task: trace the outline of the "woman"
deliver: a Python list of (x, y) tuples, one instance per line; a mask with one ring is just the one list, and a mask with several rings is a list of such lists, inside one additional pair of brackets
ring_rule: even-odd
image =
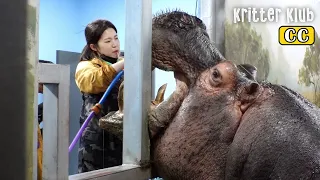
[[(78, 87), (82, 94), (83, 103), (80, 118), (80, 126), (82, 125), (90, 113), (93, 106), (98, 103), (104, 93), (118, 72), (124, 68), (124, 63), (123, 59), (119, 58), (120, 48), (120, 43), (117, 34), (117, 29), (112, 23), (106, 20), (96, 20), (85, 27), (85, 35), (87, 44), (84, 48), (78, 65), (75, 74), (75, 80)], [(102, 105), (101, 113), (93, 118), (85, 129), (80, 139), (80, 142), (78, 158), (78, 172), (81, 173), (104, 168), (120, 165), (122, 164), (122, 141), (115, 136), (105, 131), (98, 126), (98, 119), (111, 111), (117, 111), (118, 109), (117, 99), (119, 83), (111, 89), (112, 90)]]

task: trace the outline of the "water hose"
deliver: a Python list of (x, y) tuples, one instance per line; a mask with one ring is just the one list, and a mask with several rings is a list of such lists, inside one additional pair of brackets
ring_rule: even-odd
[(106, 91), (103, 95), (99, 102), (93, 107), (91, 112), (86, 119), (79, 130), (75, 137), (71, 143), (69, 147), (69, 153), (71, 152), (77, 142), (80, 138), (84, 130), (87, 126), (90, 121), (94, 116), (96, 114), (100, 113), (101, 105), (105, 101), (106, 97), (110, 94), (111, 91), (114, 86), (124, 73), (124, 70), (121, 70), (113, 80), (109, 86)]

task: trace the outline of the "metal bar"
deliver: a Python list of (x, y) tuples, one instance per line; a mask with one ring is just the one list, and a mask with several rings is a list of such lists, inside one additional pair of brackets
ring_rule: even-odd
[(215, 0), (214, 6), (213, 17), (215, 17), (214, 22), (215, 32), (214, 30), (215, 36), (215, 42), (217, 47), (223, 56), (225, 56), (225, 0)]
[(48, 180), (55, 180), (59, 178), (57, 178), (58, 170), (58, 147), (57, 138), (59, 134), (57, 130), (58, 118), (58, 84), (44, 84), (43, 93), (43, 125), (44, 123), (43, 130), (43, 167), (43, 171), (42, 178)]
[[(35, 61), (34, 72), (35, 72), (34, 77), (34, 99), (33, 105), (34, 111), (33, 110), (34, 115), (33, 126), (32, 132), (33, 130), (33, 150), (32, 155), (33, 159), (32, 176), (32, 180), (36, 180), (38, 176), (38, 154), (38, 131), (37, 131), (39, 126), (38, 119), (38, 82), (36, 76), (37, 78), (37, 68), (38, 60)], [(38, 52), (37, 50), (36, 52)]]
[(224, 35), (225, 25), (224, 27), (225, 19), (225, 0), (200, 0), (200, 5), (199, 3), (200, 11), (200, 17), (205, 24), (206, 24), (208, 33), (211, 40), (212, 41), (214, 42), (221, 53), (221, 54), (225, 56), (225, 43), (224, 45), (225, 39)]
[(214, 5), (213, 7), (214, 1), (210, 0), (200, 0), (199, 6), (200, 12), (200, 18), (204, 23), (206, 25), (207, 31), (209, 36), (212, 41), (215, 41), (215, 37), (213, 27), (214, 29), (214, 20), (215, 22), (213, 15), (213, 11)]
[[(27, 1), (15, 0), (2, 0), (0, 4), (1, 6), (1, 12), (0, 21), (3, 26), (0, 29), (0, 38), (2, 42), (0, 45), (1, 48), (0, 59), (6, 62), (1, 63), (0, 70), (1, 74), (0, 76), (1, 86), (0, 91), (2, 96), (0, 106), (1, 104), (0, 112), (3, 118), (1, 125), (3, 127), (0, 132), (0, 141), (2, 145), (1, 154), (0, 175), (1, 179), (15, 179), (24, 180), (28, 178), (30, 173), (27, 173), (27, 164), (26, 160), (27, 152), (27, 144), (32, 143), (32, 138), (26, 136), (27, 122), (27, 118), (26, 111), (28, 107), (26, 95), (26, 87), (27, 83), (26, 78), (27, 65), (26, 67), (27, 57), (26, 51), (27, 51), (26, 42), (27, 38), (26, 31), (26, 11)], [(27, 140), (31, 140), (28, 143)]]
[(92, 179), (97, 180), (129, 180), (131, 179), (144, 180), (148, 179), (149, 175), (149, 174), (148, 170), (142, 170), (139, 166), (135, 165), (121, 165), (123, 166), (118, 166), (105, 169), (88, 172), (69, 176), (69, 180), (88, 180)]
[(141, 163), (148, 162), (150, 157), (149, 148), (149, 142), (147, 126), (147, 112), (150, 107), (151, 97), (151, 58), (152, 24), (152, 5), (151, 0), (126, 0), (126, 21), (125, 44), (125, 53), (126, 59), (125, 64), (124, 83), (125, 83), (124, 90), (124, 131), (123, 138), (124, 136), (123, 149), (123, 164), (133, 164), (138, 165)]
[[(70, 81), (69, 96), (70, 94), (69, 101), (70, 105), (69, 106), (69, 120), (70, 118), (69, 125), (69, 146), (79, 129), (79, 116), (81, 108), (82, 102), (81, 93), (78, 88), (75, 82), (75, 72), (78, 62), (80, 54), (80, 53), (65, 51), (57, 50), (56, 53), (56, 63), (58, 64), (62, 64), (69, 65), (70, 69), (70, 72), (69, 77)], [(78, 170), (78, 148), (79, 142), (77, 142), (76, 146), (75, 146), (73, 151), (69, 153), (69, 175), (76, 174)]]
[(60, 75), (60, 81), (58, 89), (59, 98), (58, 105), (58, 137), (58, 170), (57, 179), (67, 179), (69, 174), (68, 169), (69, 171), (69, 156), (68, 152), (69, 142), (69, 107), (70, 85), (70, 70), (69, 65), (59, 65), (60, 69), (59, 73)]
[(31, 79), (27, 82), (33, 82), (33, 94), (30, 93), (28, 99), (30, 98), (30, 101), (34, 101), (27, 106), (33, 106), (33, 112), (30, 110), (29, 114), (34, 113), (30, 117), (30, 122), (33, 122), (33, 128), (29, 130), (33, 132), (32, 151), (32, 178), (33, 180), (37, 179), (38, 174), (37, 170), (37, 162), (38, 155), (37, 157), (38, 139), (38, 131), (37, 131), (39, 126), (38, 121), (38, 89), (37, 72), (37, 68), (39, 52), (39, 6), (40, 0), (28, 0), (27, 15), (27, 19), (28, 19), (27, 23), (28, 43), (27, 42), (28, 48), (28, 61), (32, 67), (29, 71), (32, 75), (27, 78)]
[[(58, 74), (63, 71), (61, 70), (64, 66), (68, 66), (69, 67), (68, 65), (64, 65), (48, 64), (38, 64), (38, 82), (45, 83), (50, 83), (59, 84), (61, 79), (64, 78), (60, 76), (64, 76), (64, 74)], [(68, 75), (68, 77), (64, 77), (65, 78), (67, 78), (71, 75)]]
[(41, 64), (39, 64), (38, 69), (38, 77), (39, 83), (44, 83), (44, 100), (43, 117), (44, 121), (43, 142), (43, 172), (42, 177), (47, 180), (68, 179), (68, 172), (69, 160), (68, 156), (69, 136), (69, 102), (70, 80), (70, 70), (69, 65)]

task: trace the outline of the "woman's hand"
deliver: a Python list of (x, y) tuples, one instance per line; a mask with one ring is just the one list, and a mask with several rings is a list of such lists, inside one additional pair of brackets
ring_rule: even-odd
[(117, 61), (119, 62), (112, 64), (112, 66), (115, 70), (117, 73), (124, 69), (124, 60), (120, 61)]

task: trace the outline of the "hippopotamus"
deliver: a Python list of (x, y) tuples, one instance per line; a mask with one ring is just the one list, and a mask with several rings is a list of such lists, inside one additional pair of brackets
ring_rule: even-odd
[(226, 60), (210, 41), (205, 26), (201, 20), (196, 17), (180, 11), (171, 11), (153, 17), (152, 46), (152, 64), (157, 68), (167, 71), (173, 71), (176, 82), (176, 89), (168, 98), (153, 108), (149, 114), (149, 128), (151, 147), (151, 162), (155, 177), (159, 176), (167, 180), (191, 180), (224, 179), (228, 180), (243, 179), (320, 179), (320, 109), (296, 92), (285, 86), (264, 82), (257, 82), (255, 76), (256, 69), (251, 66), (237, 66), (231, 60)]
[(150, 115), (150, 127), (152, 132), (152, 158), (155, 168), (159, 175), (165, 179), (200, 179), (315, 179), (320, 178), (320, 109), (298, 93), (285, 86), (255, 81), (255, 69), (248, 66), (240, 66), (246, 68), (253, 77), (249, 78), (247, 74), (241, 73), (235, 64), (223, 58), (208, 40), (203, 23), (197, 18), (186, 13), (177, 11), (162, 14), (154, 18), (153, 23), (152, 60), (154, 66), (160, 69), (173, 71), (177, 80), (176, 90), (167, 101), (160, 104)]

